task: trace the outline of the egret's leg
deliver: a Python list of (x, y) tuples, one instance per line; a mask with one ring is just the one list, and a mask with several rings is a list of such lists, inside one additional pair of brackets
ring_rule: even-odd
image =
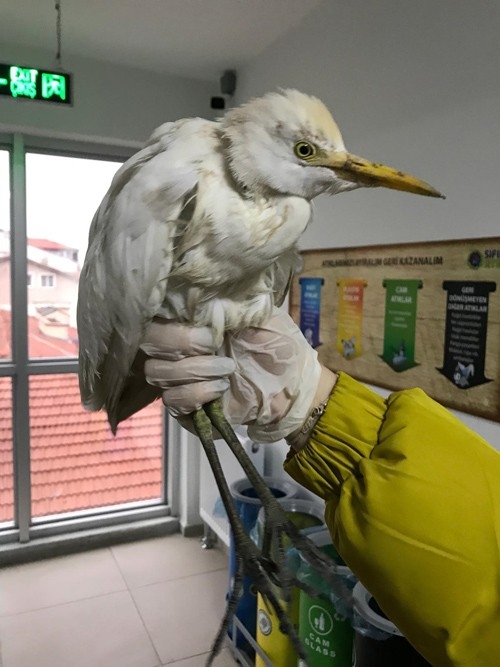
[(294, 628), (288, 619), (274, 592), (272, 583), (273, 563), (263, 557), (260, 551), (247, 534), (238, 514), (225, 478), (213, 440), (212, 429), (212, 423), (203, 410), (199, 410), (193, 414), (193, 422), (210, 464), (232, 529), (235, 546), (236, 562), (236, 574), (224, 617), (220, 628), (211, 650), (207, 663), (209, 666), (222, 647), (223, 641), (235, 613), (242, 587), (244, 573), (252, 577), (257, 589), (271, 604), (280, 621), (280, 625), (283, 629), (289, 635), (300, 658), (305, 659), (305, 654)]
[[(204, 409), (211, 422), (229, 446), (239, 462), (262, 503), (266, 515), (264, 529), (264, 540), (262, 555), (266, 560), (270, 560), (272, 555), (276, 558), (275, 567), (271, 571), (272, 578), (284, 589), (285, 595), (292, 584), (298, 585), (293, 576), (286, 567), (285, 557), (283, 550), (282, 535), (286, 534), (290, 542), (330, 585), (336, 596), (342, 600), (348, 609), (352, 604), (350, 591), (337, 576), (337, 565), (310, 541), (288, 518), (280, 503), (275, 498), (254, 466), (231, 426), (225, 417), (222, 404), (219, 399), (205, 405)], [(275, 548), (271, 555), (271, 544)]]
[[(201, 442), (214, 475), (233, 533), (239, 530), (240, 520), (235, 508), (220, 462), (213, 439), (211, 422), (202, 409), (192, 414), (195, 429)], [(207, 664), (210, 665), (214, 657), (219, 653), (237, 607), (238, 602), (243, 586), (244, 574), (241, 560), (236, 552), (236, 565), (232, 588), (226, 607), (226, 611), (221, 625), (213, 644)]]

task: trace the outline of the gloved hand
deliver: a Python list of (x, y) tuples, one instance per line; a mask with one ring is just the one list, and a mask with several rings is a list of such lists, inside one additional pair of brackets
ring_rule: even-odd
[(300, 429), (316, 404), (327, 399), (335, 381), (335, 376), (320, 365), (315, 351), (311, 348), (294, 322), (285, 312), (275, 309), (267, 323), (259, 328), (249, 328), (239, 333), (226, 335), (222, 349), (217, 351), (210, 328), (197, 328), (157, 319), (151, 325), (140, 347), (151, 357), (145, 364), (145, 374), (148, 382), (163, 389), (163, 400), (170, 413), (177, 418), (187, 415), (215, 398), (222, 398), (225, 414), (233, 425), (246, 424), (251, 439), (261, 442), (272, 442), (288, 436)]

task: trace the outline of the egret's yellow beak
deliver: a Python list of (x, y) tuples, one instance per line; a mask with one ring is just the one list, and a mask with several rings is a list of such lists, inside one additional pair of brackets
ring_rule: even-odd
[(354, 182), (366, 187), (384, 187), (427, 196), (445, 198), (441, 193), (425, 182), (415, 177), (380, 163), (374, 163), (346, 152), (334, 152), (326, 154), (319, 155), (311, 160), (312, 164), (328, 167), (334, 170), (342, 179)]

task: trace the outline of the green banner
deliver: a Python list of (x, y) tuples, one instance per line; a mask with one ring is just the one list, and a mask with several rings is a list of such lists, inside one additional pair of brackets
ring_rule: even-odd
[(386, 290), (386, 294), (383, 353), (381, 357), (395, 372), (402, 372), (418, 365), (415, 359), (415, 339), (417, 304), (417, 293), (423, 284), (421, 280), (388, 280), (383, 280), (383, 285)]

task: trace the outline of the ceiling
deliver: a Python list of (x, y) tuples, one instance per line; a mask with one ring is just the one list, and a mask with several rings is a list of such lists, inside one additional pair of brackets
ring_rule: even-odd
[[(323, 0), (60, 0), (62, 12), (62, 58), (74, 55), (165, 73), (207, 80), (217, 80), (223, 70), (241, 68), (299, 22)], [(0, 0), (0, 43), (5, 54), (9, 45), (15, 46), (17, 52), (22, 48), (30, 47), (56, 53), (56, 21), (55, 0)]]

